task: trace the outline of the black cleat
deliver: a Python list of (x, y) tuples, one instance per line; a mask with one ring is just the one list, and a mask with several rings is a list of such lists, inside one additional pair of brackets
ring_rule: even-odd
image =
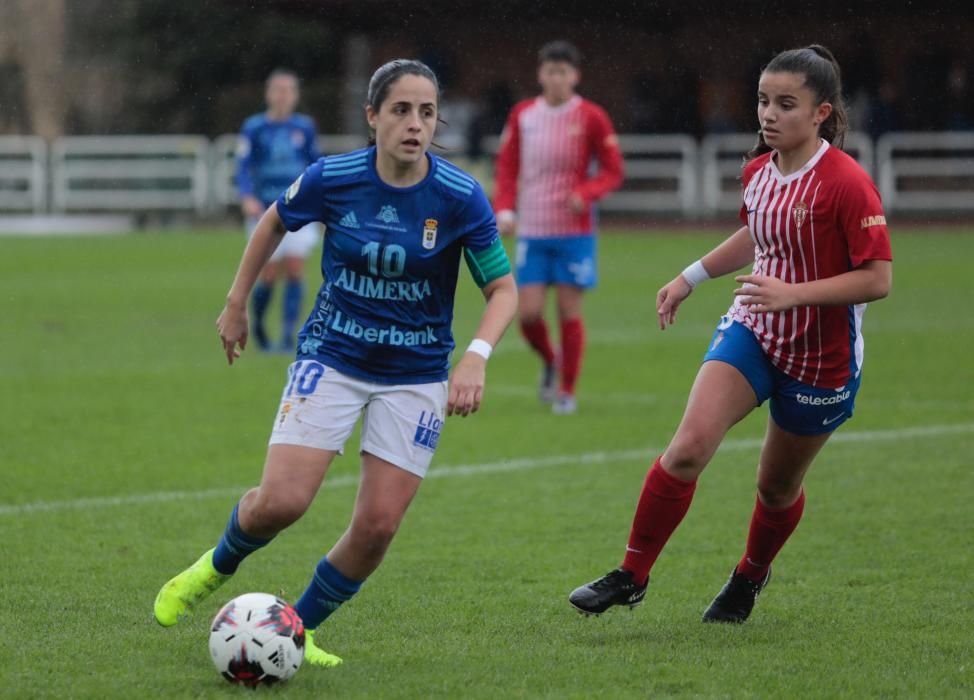
[(727, 582), (711, 603), (703, 615), (703, 622), (740, 624), (746, 621), (750, 615), (758, 596), (768, 583), (771, 576), (770, 568), (762, 581), (756, 583), (744, 575), (737, 572), (735, 568)]
[(582, 614), (591, 615), (599, 615), (615, 605), (625, 605), (631, 609), (636, 607), (643, 601), (648, 583), (640, 586), (633, 581), (632, 573), (621, 568), (612, 571), (600, 578), (576, 589), (569, 595), (569, 603)]

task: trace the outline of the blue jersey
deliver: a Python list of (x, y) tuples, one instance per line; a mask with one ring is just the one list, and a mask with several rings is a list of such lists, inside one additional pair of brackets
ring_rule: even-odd
[(311, 118), (301, 114), (294, 114), (284, 121), (270, 121), (265, 113), (252, 116), (245, 121), (241, 131), (237, 154), (238, 166), (236, 182), (241, 196), (254, 196), (266, 206), (270, 205), (307, 166), (319, 158), (315, 125)]
[(277, 212), (290, 232), (318, 220), (326, 225), (321, 267), (324, 280), (311, 313), (298, 338), (298, 358), (316, 359), (352, 377), (383, 384), (415, 384), (442, 381), (448, 378), (449, 356), (454, 347), (451, 324), (462, 249), (475, 253), (486, 250), (498, 241), (496, 222), (488, 200), (476, 180), (443, 159), (427, 153), (429, 172), (421, 182), (401, 189), (382, 182), (375, 169), (376, 151), (374, 147), (342, 155), (323, 158), (308, 168), (277, 201)]

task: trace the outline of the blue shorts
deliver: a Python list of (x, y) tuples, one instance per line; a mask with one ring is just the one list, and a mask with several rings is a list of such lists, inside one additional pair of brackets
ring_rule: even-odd
[(594, 288), (597, 283), (596, 260), (596, 244), (594, 235), (536, 238), (518, 238), (516, 245), (516, 278), (519, 286), (538, 284), (547, 285), (567, 285), (587, 289)]
[(798, 435), (815, 435), (829, 433), (853, 416), (855, 398), (860, 384), (861, 374), (853, 378), (844, 386), (838, 389), (818, 388), (795, 380), (773, 365), (750, 329), (724, 316), (717, 328), (703, 362), (717, 360), (730, 364), (745, 376), (755, 393), (759, 406), (770, 397), (770, 413), (776, 424), (784, 430)]

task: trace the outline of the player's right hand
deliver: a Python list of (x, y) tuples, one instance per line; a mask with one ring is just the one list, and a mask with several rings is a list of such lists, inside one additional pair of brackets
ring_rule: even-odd
[(510, 236), (515, 233), (516, 225), (516, 216), (514, 212), (510, 210), (503, 210), (498, 212), (496, 217), (498, 229), (502, 236)]
[(229, 365), (233, 364), (234, 359), (239, 358), (241, 351), (245, 349), (248, 336), (249, 322), (246, 304), (239, 305), (228, 302), (216, 321), (218, 331)]
[(256, 198), (252, 196), (245, 196), (241, 201), (241, 208), (243, 213), (246, 218), (257, 218), (261, 217), (265, 209), (262, 203)]
[(656, 307), (660, 329), (665, 330), (666, 326), (675, 323), (678, 307), (692, 292), (692, 288), (681, 273), (657, 292)]

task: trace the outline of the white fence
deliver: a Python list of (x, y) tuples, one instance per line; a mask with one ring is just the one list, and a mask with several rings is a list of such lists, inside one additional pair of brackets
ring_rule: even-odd
[[(199, 215), (220, 213), (235, 205), (238, 196), (234, 182), (236, 135), (228, 134), (211, 141), (201, 136), (93, 136), (60, 138), (50, 146), (37, 137), (0, 137), (0, 212), (15, 211), (40, 213), (176, 211)], [(739, 177), (743, 154), (755, 144), (755, 134), (710, 135), (701, 142), (687, 135), (620, 135), (620, 145), (626, 161), (626, 182), (600, 205), (603, 212), (633, 216), (679, 214), (686, 218), (713, 217), (739, 208)], [(974, 212), (974, 132), (970, 133), (893, 133), (882, 136), (876, 145), (863, 134), (849, 134), (845, 148), (876, 178), (888, 211), (947, 213)], [(359, 135), (322, 135), (319, 145), (322, 153), (338, 153), (363, 146), (364, 138)], [(469, 170), (491, 191), (492, 167), (490, 158), (474, 162), (451, 153), (446, 156)], [(491, 155), (497, 150), (496, 136), (484, 140), (484, 151)]]
[(21, 211), (40, 212), (46, 210), (47, 200), (46, 172), (47, 168), (47, 144), (41, 137), (29, 137), (9, 136), (0, 138), (0, 211)]
[(974, 211), (974, 132), (945, 132), (939, 133), (901, 132), (885, 134), (877, 141), (878, 167), (878, 186), (887, 209), (906, 211), (929, 210)]
[(51, 151), (52, 207), (54, 212), (176, 210), (204, 213), (209, 205), (208, 193), (210, 141), (202, 136), (102, 136), (65, 137), (55, 141)]
[[(703, 210), (709, 217), (722, 212), (739, 210), (741, 200), (740, 184), (739, 180), (742, 164), (742, 156), (756, 144), (756, 134), (711, 134), (702, 141), (700, 169), (702, 180), (702, 197), (701, 202)], [(866, 171), (873, 175), (874, 167), (874, 151), (871, 139), (862, 134), (852, 133), (846, 135), (844, 147), (849, 154), (856, 158)]]

